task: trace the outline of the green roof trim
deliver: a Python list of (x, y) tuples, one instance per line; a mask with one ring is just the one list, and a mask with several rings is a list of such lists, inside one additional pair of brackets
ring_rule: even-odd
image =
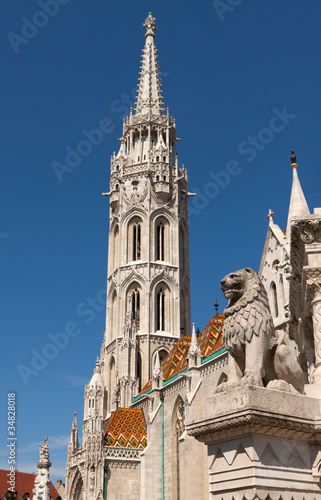
[(149, 390), (143, 393), (144, 394), (139, 394), (139, 395), (132, 398), (132, 403), (134, 403), (140, 400), (141, 399), (146, 395), (151, 393), (153, 391)]
[[(225, 348), (224, 348), (201, 360), (201, 364), (203, 364), (217, 357), (222, 354), (223, 354), (227, 352)], [(176, 375), (165, 381), (164, 380), (163, 387), (164, 387), (178, 378), (183, 374), (189, 372), (188, 368), (187, 368)], [(132, 398), (132, 403), (134, 403), (140, 400), (146, 395), (150, 394), (153, 390), (149, 390), (145, 392), (144, 393)]]
[(209, 356), (201, 360), (201, 364), (203, 364), (209, 361), (226, 352), (226, 348), (223, 348)]

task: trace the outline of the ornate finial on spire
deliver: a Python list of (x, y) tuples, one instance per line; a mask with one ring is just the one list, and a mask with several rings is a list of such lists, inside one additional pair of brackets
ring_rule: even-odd
[(267, 217), (269, 220), (269, 225), (271, 225), (275, 222), (273, 222), (273, 217), (274, 213), (270, 208), (267, 216)]
[(48, 436), (45, 436), (45, 443), (47, 446), (48, 440)]
[(291, 149), (291, 167), (293, 168), (297, 168), (297, 163), (296, 156), (293, 149)]
[(217, 301), (217, 298), (214, 305), (215, 309), (215, 315), (217, 316), (218, 315), (218, 311), (219, 305)]
[(152, 12), (149, 12), (147, 17), (145, 21), (145, 23), (143, 23), (143, 27), (145, 28), (146, 32), (145, 37), (147, 37), (149, 35), (155, 37), (155, 31), (157, 31), (157, 27), (155, 21), (157, 20), (153, 17)]
[(100, 360), (98, 356), (97, 357), (95, 363), (95, 367), (94, 372), (99, 373), (100, 371)]

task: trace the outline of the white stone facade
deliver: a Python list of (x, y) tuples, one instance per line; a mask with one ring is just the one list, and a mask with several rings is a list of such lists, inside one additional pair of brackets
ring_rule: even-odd
[[(188, 216), (188, 180), (186, 168), (179, 165), (176, 148), (176, 122), (163, 107), (155, 44), (156, 21), (150, 13), (144, 24), (146, 32), (136, 107), (124, 121), (119, 153), (112, 155), (109, 197), (110, 217), (107, 285), (106, 327), (100, 354), (91, 381), (85, 388), (85, 403), (81, 446), (79, 441), (76, 414), (73, 421), (66, 470), (66, 500), (170, 500), (247, 499), (320, 499), (321, 485), (320, 409), (321, 359), (321, 210), (310, 215), (297, 175), (296, 164), (292, 161), (293, 185), (286, 235), (274, 222), (270, 210), (268, 231), (259, 273), (267, 292), (275, 329), (295, 341), (306, 380), (305, 394), (294, 394), (248, 385), (215, 395), (217, 387), (229, 377), (226, 351), (201, 359), (194, 330), (188, 358), (188, 368), (169, 380), (164, 381), (160, 363), (180, 338), (191, 334)], [(147, 428), (147, 446), (143, 449), (104, 446), (104, 424), (114, 410), (128, 407), (142, 410)], [(150, 389), (137, 396), (151, 377)]]

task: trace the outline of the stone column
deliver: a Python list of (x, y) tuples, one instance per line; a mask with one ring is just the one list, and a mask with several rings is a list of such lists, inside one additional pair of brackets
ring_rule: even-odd
[(321, 271), (318, 277), (313, 277), (308, 279), (307, 284), (307, 289), (310, 296), (313, 325), (314, 344), (315, 356), (315, 366), (313, 374), (313, 384), (321, 384)]

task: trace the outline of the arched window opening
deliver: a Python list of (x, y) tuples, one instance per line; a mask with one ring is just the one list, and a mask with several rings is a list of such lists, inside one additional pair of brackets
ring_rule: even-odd
[[(166, 357), (167, 357), (168, 353), (166, 350), (162, 349), (158, 351), (159, 361), (160, 359), (160, 364), (162, 364), (162, 363)], [(155, 364), (156, 359), (156, 355), (155, 357), (154, 364)]]
[(163, 162), (166, 162), (166, 158), (167, 157), (163, 156)]
[(161, 222), (157, 225), (156, 232), (156, 260), (159, 260), (164, 261), (165, 259), (165, 227), (163, 222)]
[(133, 260), (136, 261), (136, 260), (140, 260), (141, 256), (141, 226), (139, 222), (137, 222), (133, 224)]
[(159, 162), (159, 156), (156, 157), (156, 162)]
[(138, 393), (141, 391), (142, 387), (142, 362), (140, 353), (137, 353), (136, 364), (136, 377), (138, 380)]
[(158, 174), (156, 177), (156, 181), (159, 181), (160, 180), (160, 176)]
[(108, 396), (109, 404), (109, 411), (113, 410), (111, 406), (112, 402), (112, 395), (116, 385), (116, 378), (115, 359), (113, 355), (112, 355), (109, 366), (109, 371), (108, 386), (108, 390), (109, 398)]
[(76, 479), (73, 485), (72, 484), (71, 494), (71, 498), (75, 499), (76, 500), (82, 500), (83, 498), (82, 491), (83, 493), (83, 482), (79, 472), (78, 473)]
[(163, 177), (163, 181), (166, 182), (166, 176), (164, 175)]
[(138, 163), (140, 160), (140, 156), (138, 156)]
[(138, 289), (134, 289), (132, 292), (131, 296), (132, 314), (132, 318), (134, 322), (135, 320), (136, 325), (136, 329), (139, 330), (140, 326), (140, 294)]
[(156, 302), (156, 329), (158, 330), (165, 331), (165, 292), (163, 288), (160, 288), (157, 293)]
[(285, 302), (284, 285), (283, 281), (283, 277), (281, 275), (280, 278), (279, 284), (280, 296), (280, 307), (283, 308), (284, 308)]
[(271, 284), (272, 300), (272, 309), (273, 309), (272, 313), (274, 318), (277, 318), (279, 315), (278, 305), (277, 294), (276, 285), (273, 281)]
[(116, 191), (120, 190), (119, 189), (119, 184), (116, 184)]
[(116, 167), (116, 171), (119, 171), (120, 168), (118, 164)]
[(117, 225), (114, 230), (114, 239), (113, 258), (114, 261), (113, 266), (113, 270), (114, 270), (118, 267), (119, 261), (119, 226)]
[(185, 259), (185, 255), (184, 239), (184, 233), (182, 228), (180, 226), (179, 233), (179, 250), (180, 264), (180, 268), (184, 273), (185, 267), (184, 263)]

